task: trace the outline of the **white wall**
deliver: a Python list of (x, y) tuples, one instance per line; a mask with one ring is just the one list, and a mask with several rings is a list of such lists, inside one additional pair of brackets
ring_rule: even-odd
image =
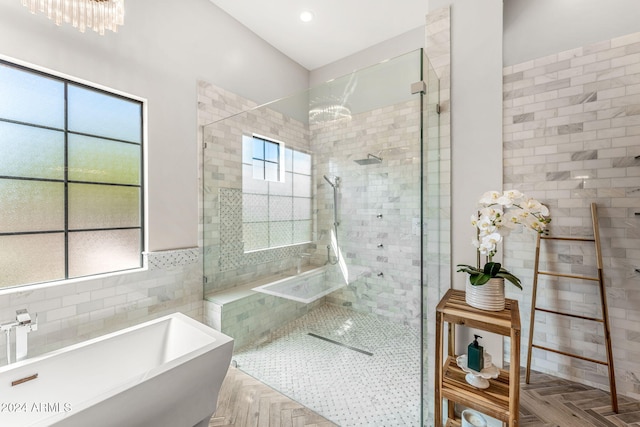
[[(62, 284), (0, 290), (0, 323), (15, 318), (15, 310), (25, 308), (39, 316), (39, 329), (30, 336), (30, 356), (36, 355), (97, 336), (168, 313), (179, 311), (201, 320), (203, 303), (202, 262), (196, 249), (166, 251), (162, 250), (195, 247), (198, 243), (198, 196), (197, 83), (199, 79), (211, 82), (261, 103), (307, 89), (309, 72), (283, 55), (206, 0), (185, 0), (178, 2), (142, 0), (126, 1), (125, 24), (118, 33), (100, 36), (93, 32), (81, 33), (69, 25), (57, 27), (42, 14), (31, 15), (19, 0), (0, 1), (0, 56), (12, 58), (144, 98), (148, 99), (148, 209), (149, 257), (149, 269), (70, 281)], [(5, 340), (0, 340), (0, 365), (4, 364)]]
[(378, 63), (387, 59), (393, 58), (423, 47), (425, 38), (424, 26), (421, 26), (384, 42), (370, 47), (347, 57), (311, 71), (310, 74), (310, 86), (315, 86), (323, 83), (331, 79), (340, 77), (348, 74), (352, 72)]
[[(476, 236), (469, 219), (475, 209), (479, 196), (486, 191), (502, 187), (502, 0), (479, 1), (475, 0), (429, 0), (429, 12), (434, 12), (444, 7), (450, 7), (451, 68), (449, 113), (451, 118), (451, 257), (453, 268), (460, 263), (475, 264), (476, 252), (470, 241)], [(479, 331), (483, 344), (489, 353), (496, 356), (496, 365), (501, 366), (500, 356), (503, 352), (502, 336)], [(459, 327), (456, 336), (456, 347), (461, 354), (473, 338), (474, 330)], [(457, 273), (453, 269), (451, 287), (464, 290), (467, 274)]]
[(529, 60), (635, 32), (640, 31), (640, 1), (634, 0), (504, 0), (504, 66), (517, 64)]
[[(475, 264), (476, 252), (470, 241), (476, 236), (469, 219), (475, 209), (479, 196), (486, 191), (502, 187), (502, 0), (479, 1), (475, 0), (429, 0), (429, 11), (450, 5), (451, 23), (451, 110), (452, 181), (452, 264)], [(459, 273), (452, 275), (455, 288), (464, 289), (466, 275)]]
[(18, 1), (11, 0), (0, 3), (0, 54), (148, 99), (148, 211), (149, 251), (197, 246), (198, 223), (197, 196), (198, 192), (196, 142), (196, 80), (200, 78), (262, 103), (308, 88), (308, 71), (280, 53), (207, 0), (186, 0), (179, 2), (163, 2), (140, 0), (126, 2), (125, 25), (115, 34), (98, 35), (92, 31), (83, 34), (67, 24), (57, 27), (41, 13), (33, 15)]

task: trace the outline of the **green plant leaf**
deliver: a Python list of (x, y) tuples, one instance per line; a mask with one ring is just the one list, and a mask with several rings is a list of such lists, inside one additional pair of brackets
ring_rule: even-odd
[(496, 262), (489, 262), (485, 264), (484, 269), (484, 274), (486, 274), (493, 278), (498, 276), (496, 275), (500, 272), (501, 268), (501, 264)]
[(469, 279), (471, 284), (475, 286), (478, 286), (483, 285), (489, 281), (491, 277), (492, 276), (483, 273), (479, 273), (477, 274), (471, 274)]

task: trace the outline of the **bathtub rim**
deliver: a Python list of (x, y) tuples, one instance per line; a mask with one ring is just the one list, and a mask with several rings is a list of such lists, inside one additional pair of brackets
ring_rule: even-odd
[(293, 275), (285, 276), (273, 281), (256, 286), (250, 288), (252, 291), (287, 299), (306, 304), (309, 304), (343, 287), (343, 284), (337, 284), (314, 295), (308, 298), (303, 298), (281, 292), (270, 290), (269, 288), (290, 280), (301, 279), (317, 275), (325, 275), (325, 281), (328, 269), (326, 265), (321, 266), (312, 266), (299, 274)]
[(34, 421), (28, 425), (43, 426), (61, 421), (75, 413), (79, 413), (116, 395), (161, 375), (184, 364), (189, 361), (202, 357), (218, 347), (222, 348), (229, 345), (233, 346), (234, 339), (180, 312), (175, 312), (170, 314), (146, 321), (93, 338), (17, 362), (0, 367), (0, 375), (7, 375), (14, 370), (18, 371), (47, 360), (62, 357), (67, 353), (79, 350), (102, 341), (116, 339), (120, 335), (136, 331), (165, 322), (181, 321), (212, 338), (211, 342), (207, 343), (170, 360), (128, 377), (124, 377), (120, 383), (113, 387), (101, 391), (96, 394), (78, 402), (72, 402), (73, 410), (68, 413), (52, 413), (48, 416)]
[(195, 327), (202, 332), (214, 338), (214, 341), (176, 358), (161, 365), (162, 366), (169, 364), (173, 361), (183, 359), (190, 355), (195, 356), (199, 352), (205, 352), (205, 349), (214, 348), (234, 339), (188, 316), (181, 312), (176, 312), (160, 317), (142, 322), (108, 333), (73, 344), (16, 362), (6, 365), (0, 367), (0, 374), (10, 371), (17, 368), (51, 358), (61, 354), (80, 349), (98, 342), (112, 339), (127, 332), (131, 332), (160, 323), (170, 321), (175, 318), (188, 324)]

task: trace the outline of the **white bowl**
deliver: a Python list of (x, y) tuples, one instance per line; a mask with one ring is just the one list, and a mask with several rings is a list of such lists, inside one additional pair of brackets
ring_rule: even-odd
[(461, 427), (486, 427), (487, 425), (486, 419), (478, 412), (470, 409), (465, 409), (461, 415)]

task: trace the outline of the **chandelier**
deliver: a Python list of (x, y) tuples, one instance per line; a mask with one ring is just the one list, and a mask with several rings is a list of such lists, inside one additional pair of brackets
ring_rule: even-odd
[(106, 29), (117, 33), (117, 26), (124, 24), (124, 0), (22, 0), (22, 4), (27, 7), (34, 14), (38, 11), (45, 13), (49, 19), (55, 21), (56, 25), (60, 25), (64, 22), (71, 24), (81, 32), (85, 32), (88, 27), (103, 36)]

